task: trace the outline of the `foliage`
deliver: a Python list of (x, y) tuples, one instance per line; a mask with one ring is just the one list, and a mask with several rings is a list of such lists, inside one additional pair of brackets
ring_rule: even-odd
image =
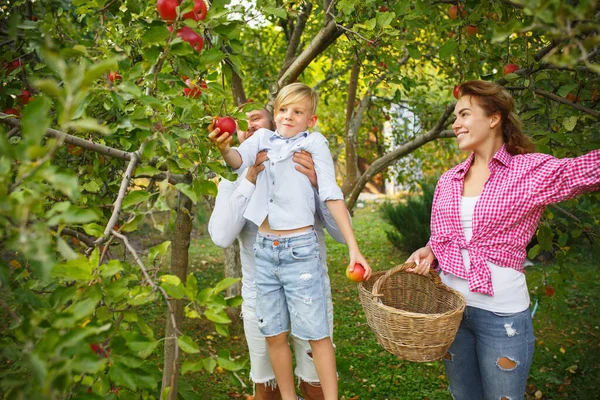
[(429, 183), (423, 183), (421, 186), (422, 193), (418, 196), (414, 195), (408, 197), (405, 202), (398, 202), (395, 204), (388, 202), (382, 204), (380, 211), (383, 218), (394, 228), (391, 230), (387, 230), (386, 235), (388, 239), (395, 247), (408, 253), (411, 253), (417, 249), (424, 246), (429, 240), (430, 234), (430, 225), (433, 196), (435, 188), (435, 184)]
[[(445, 130), (450, 121), (439, 121), (454, 85), (471, 78), (498, 80), (514, 94), (528, 134), (536, 140), (539, 150), (561, 157), (574, 156), (598, 147), (597, 44), (597, 3), (526, 0), (517, 3), (464, 1), (466, 14), (455, 20), (448, 18), (448, 2), (357, 0), (339, 1), (326, 10), (321, 3), (261, 1), (249, 9), (221, 0), (211, 2), (206, 20), (178, 20), (169, 26), (158, 17), (155, 0), (51, 0), (43, 1), (15, 0), (0, 8), (0, 34), (4, 52), (0, 56), (0, 109), (21, 118), (0, 120), (0, 304), (8, 322), (2, 332), (1, 389), (11, 398), (112, 397), (127, 398), (158, 398), (160, 367), (156, 362), (163, 344), (175, 339), (158, 335), (159, 329), (145, 318), (144, 309), (154, 306), (171, 316), (166, 298), (185, 301), (187, 323), (201, 319), (224, 338), (219, 349), (206, 346), (182, 330), (176, 333), (180, 351), (189, 352), (184, 371), (224, 369), (232, 380), (245, 362), (227, 351), (230, 320), (224, 310), (240, 300), (223, 298), (222, 291), (232, 280), (215, 281), (209, 288), (202, 274), (178, 276), (168, 272), (184, 253), (167, 254), (175, 242), (175, 214), (204, 215), (179, 207), (187, 197), (196, 205), (216, 193), (215, 175), (233, 177), (217, 160), (205, 134), (213, 116), (227, 114), (236, 117), (242, 130), (244, 111), (262, 107), (280, 84), (296, 79), (321, 87), (320, 126), (341, 166), (346, 160), (345, 118), (359, 115), (350, 93), (349, 66), (361, 64), (357, 99), (366, 97), (366, 116), (357, 131), (358, 155), (370, 164), (398, 145), (409, 143), (438, 126)], [(598, 230), (597, 198), (589, 197), (573, 202), (572, 207), (585, 210), (584, 216), (569, 208), (582, 222), (577, 226), (553, 212), (538, 231), (540, 247), (557, 251), (557, 261), (567, 263), (571, 243), (581, 236), (596, 237)], [(434, 176), (457, 158), (455, 145), (435, 143), (420, 147), (398, 179), (415, 182), (414, 168), (423, 169), (425, 176)], [(287, 66), (318, 45), (321, 50), (283, 83)], [(233, 93), (237, 76), (253, 101), (236, 108)], [(191, 47), (177, 32), (184, 27), (203, 37), (205, 48)], [(140, 248), (134, 239), (145, 234), (162, 237), (157, 248)], [(399, 105), (409, 109), (417, 123), (409, 124), (390, 110)], [(510, 61), (521, 66), (519, 72), (501, 77), (502, 66)], [(333, 20), (336, 30), (321, 43), (313, 41)], [(180, 3), (179, 16), (193, 9), (192, 0)], [(477, 25), (479, 30), (473, 37), (466, 32), (467, 25)], [(406, 63), (397, 62), (408, 54)]]

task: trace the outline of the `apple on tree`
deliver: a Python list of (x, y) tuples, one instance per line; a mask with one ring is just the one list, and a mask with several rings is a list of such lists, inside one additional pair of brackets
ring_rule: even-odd
[(467, 34), (470, 36), (475, 36), (478, 32), (478, 27), (475, 25), (468, 25), (466, 28)]
[(503, 70), (503, 75), (506, 75), (510, 73), (513, 73), (519, 69), (519, 66), (511, 63), (506, 65)]
[(460, 91), (460, 85), (456, 85), (453, 90), (453, 96), (457, 99), (459, 99)]
[(200, 86), (196, 85), (192, 80), (186, 77), (185, 82), (185, 83), (188, 87), (183, 89), (184, 95), (191, 98), (196, 98), (200, 97), (202, 93), (202, 89), (204, 89), (208, 87), (205, 81), (201, 81)]
[(194, 50), (201, 52), (204, 46), (204, 40), (202, 36), (197, 33), (192, 29), (186, 26), (184, 26), (177, 32), (177, 36), (191, 45)]
[(448, 11), (449, 17), (452, 20), (456, 20), (458, 17), (459, 10), (462, 17), (466, 17), (466, 13), (462, 4), (458, 5), (454, 5), (450, 7)]
[[(180, 4), (180, 0), (157, 0), (156, 6), (159, 14), (164, 21), (168, 23), (174, 22), (177, 18), (177, 8)], [(202, 0), (194, 0), (194, 6), (192, 11), (188, 12), (183, 15), (183, 19), (192, 19), (196, 21), (204, 20), (207, 14), (207, 8), (206, 3)]]
[(110, 71), (108, 75), (108, 78), (110, 82), (114, 82), (122, 79), (122, 78), (121, 74), (117, 71)]
[(204, 20), (207, 14), (207, 8), (206, 3), (202, 0), (194, 0), (194, 5), (193, 10), (189, 12), (184, 14), (183, 17), (185, 19), (192, 19), (196, 21)]
[(361, 264), (357, 263), (355, 263), (353, 270), (354, 271), (350, 271), (350, 265), (346, 270), (346, 276), (351, 280), (355, 282), (360, 282), (364, 280), (365, 269), (364, 268)]

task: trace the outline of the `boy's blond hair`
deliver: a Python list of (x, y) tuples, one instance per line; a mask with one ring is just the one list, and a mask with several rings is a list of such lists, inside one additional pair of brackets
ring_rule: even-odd
[(314, 89), (303, 83), (292, 83), (282, 88), (279, 92), (274, 102), (274, 114), (276, 114), (281, 106), (284, 106), (301, 101), (308, 97), (310, 102), (310, 107), (311, 115), (316, 115), (316, 111), (318, 103), (318, 94)]

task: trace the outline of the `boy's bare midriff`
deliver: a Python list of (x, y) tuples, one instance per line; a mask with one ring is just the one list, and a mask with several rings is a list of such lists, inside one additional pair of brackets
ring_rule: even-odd
[(275, 230), (271, 229), (267, 216), (259, 228), (259, 231), (264, 233), (268, 233), (276, 235), (286, 235), (290, 234), (299, 233), (310, 230), (313, 226), (311, 225), (295, 229), (287, 230)]

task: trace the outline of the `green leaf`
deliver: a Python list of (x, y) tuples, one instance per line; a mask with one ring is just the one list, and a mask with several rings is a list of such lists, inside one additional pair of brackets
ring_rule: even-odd
[(86, 234), (92, 236), (96, 237), (100, 237), (103, 236), (104, 231), (104, 227), (96, 223), (89, 223), (91, 224), (87, 224), (83, 225), (83, 228)]
[(133, 206), (145, 201), (150, 197), (150, 193), (144, 190), (136, 190), (129, 192), (123, 200), (122, 207), (125, 209)]
[(227, 325), (217, 324), (215, 324), (215, 328), (218, 334), (224, 337), (229, 337), (229, 330)]
[(40, 144), (42, 139), (45, 135), (47, 130), (50, 126), (50, 110), (51, 104), (49, 100), (43, 96), (36, 96), (25, 108), (22, 117), (21, 122), (22, 136), (31, 146)]
[(241, 305), (243, 301), (243, 298), (240, 296), (232, 296), (234, 297), (227, 298), (226, 301), (228, 307), (237, 307)]
[(85, 69), (85, 72), (82, 83), (82, 87), (88, 87), (92, 85), (96, 80), (102, 77), (110, 71), (112, 70), (116, 71), (118, 69), (117, 58), (111, 58), (113, 59), (104, 60), (94, 64), (91, 66)]
[(143, 36), (144, 38), (144, 46), (146, 46), (157, 43), (165, 41), (168, 37), (170, 33), (163, 24), (157, 25), (152, 26), (147, 30), (145, 31)]
[(79, 132), (90, 132), (88, 131), (97, 132), (106, 135), (108, 135), (110, 132), (107, 126), (99, 124), (96, 120), (90, 118), (78, 119), (80, 120), (71, 121), (65, 124), (66, 128)]
[(126, 340), (126, 344), (129, 349), (136, 353), (139, 357), (144, 359), (148, 357), (154, 350), (157, 346), (159, 342), (157, 340), (138, 334), (131, 332), (123, 332), (122, 335)]
[(226, 289), (232, 285), (240, 281), (240, 278), (233, 278), (229, 277), (224, 279), (217, 283), (217, 284), (214, 288), (214, 293), (218, 293)]
[(211, 180), (207, 180), (199, 177), (193, 181), (193, 190), (199, 199), (203, 195), (215, 196), (218, 192), (217, 185)]
[(175, 185), (178, 190), (190, 199), (193, 203), (194, 204), (196, 204), (198, 200), (198, 196), (197, 195), (193, 190), (192, 186), (183, 183), (179, 183)]
[(105, 278), (110, 277), (116, 274), (124, 269), (124, 268), (120, 260), (116, 260), (114, 259), (112, 260), (111, 260), (107, 263), (100, 266), (99, 269), (101, 276)]
[(231, 321), (227, 315), (222, 309), (218, 312), (212, 311), (214, 310), (207, 309), (204, 313), (207, 319), (218, 324), (227, 324), (231, 323)]
[(439, 57), (443, 59), (449, 57), (456, 50), (457, 46), (457, 42), (452, 39), (450, 39), (440, 47), (439, 52)]
[(115, 364), (111, 366), (109, 372), (109, 376), (116, 386), (121, 386), (130, 389), (134, 391), (137, 389), (136, 380), (136, 372), (124, 365), (120, 364)]
[[(148, 253), (147, 260), (148, 264), (152, 264), (156, 258), (156, 257), (160, 255), (162, 257), (166, 255), (169, 247), (170, 247), (171, 243), (171, 241), (164, 241), (164, 242), (151, 248), (150, 249)], [(178, 281), (180, 279), (176, 277), (175, 277)]]
[(160, 277), (160, 281), (161, 281), (160, 285), (170, 297), (172, 297), (176, 299), (180, 299), (184, 298), (186, 294), (185, 287), (181, 281), (177, 276), (171, 275), (164, 275)]
[(181, 369), (181, 374), (183, 375), (187, 373), (188, 372), (197, 372), (201, 371), (204, 367), (204, 362), (203, 360), (199, 360), (197, 361), (185, 361), (182, 366)]
[(193, 339), (188, 336), (184, 335), (178, 337), (177, 342), (178, 340), (178, 345), (181, 350), (187, 353), (192, 354), (199, 353), (199, 349), (197, 345), (193, 340)]
[(560, 87), (557, 93), (559, 96), (564, 97), (568, 94), (575, 89), (579, 87), (579, 84), (577, 83), (573, 84), (571, 84), (562, 86)]
[(411, 58), (416, 59), (420, 59), (421, 57), (421, 53), (417, 46), (410, 45), (406, 47), (409, 54)]
[(94, 267), (87, 259), (83, 257), (78, 258), (73, 260), (69, 260), (64, 263), (55, 265), (51, 271), (51, 275), (55, 277), (67, 280), (77, 280), (88, 281), (92, 279), (92, 271)]
[(217, 363), (224, 369), (233, 372), (238, 371), (244, 368), (248, 360), (243, 359), (235, 360), (231, 359), (229, 352), (225, 351), (220, 351), (218, 357)]
[(575, 128), (578, 122), (579, 118), (578, 116), (571, 116), (563, 119), (563, 125), (565, 129), (569, 132), (573, 131)]
[(209, 357), (202, 360), (203, 364), (204, 367), (207, 372), (212, 373), (217, 365), (217, 361)]
[(187, 298), (191, 301), (195, 301), (198, 288), (197, 280), (194, 274), (195, 273), (190, 273), (187, 278), (185, 288), (185, 290)]
[(285, 20), (287, 19), (287, 13), (284, 9), (280, 8), (270, 7), (264, 7), (262, 10), (265, 14), (272, 15)]

